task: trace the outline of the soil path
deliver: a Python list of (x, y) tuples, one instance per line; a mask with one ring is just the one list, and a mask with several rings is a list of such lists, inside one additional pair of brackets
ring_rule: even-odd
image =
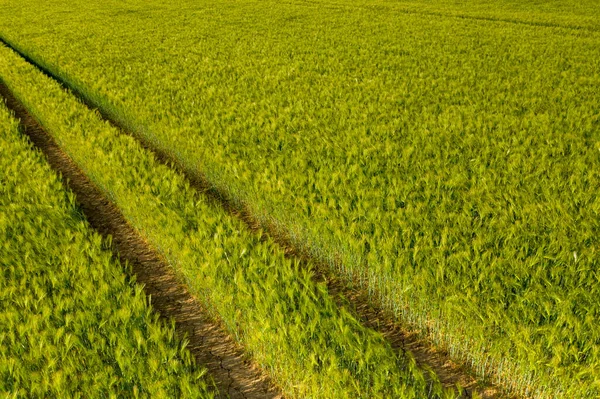
[(221, 325), (206, 317), (206, 312), (200, 304), (177, 278), (172, 270), (154, 249), (128, 224), (118, 208), (105, 197), (102, 193), (61, 149), (52, 138), (16, 98), (4, 83), (0, 82), (0, 97), (4, 97), (8, 106), (20, 121), (22, 130), (44, 154), (52, 168), (61, 174), (64, 185), (75, 193), (78, 204), (92, 227), (104, 236), (112, 236), (112, 244), (115, 255), (123, 261), (127, 261), (131, 266), (137, 282), (141, 284), (153, 307), (163, 319), (174, 320), (178, 336), (189, 341), (187, 346), (199, 364), (207, 368), (223, 398), (229, 397), (233, 399), (283, 398), (276, 386), (262, 373), (260, 369), (245, 358), (243, 350), (230, 337)]
[(313, 258), (301, 249), (296, 247), (286, 236), (286, 232), (275, 226), (262, 224), (257, 218), (242, 205), (236, 204), (227, 193), (219, 190), (207, 179), (201, 171), (190, 169), (183, 165), (169, 153), (158, 148), (128, 128), (124, 122), (115, 117), (80, 90), (10, 44), (0, 37), (0, 43), (4, 43), (45, 74), (63, 86), (91, 109), (97, 111), (101, 117), (125, 134), (133, 137), (145, 148), (155, 154), (157, 160), (182, 174), (205, 200), (213, 202), (244, 222), (250, 230), (274, 241), (284, 250), (287, 256), (299, 258), (304, 265), (310, 263), (316, 267), (315, 281), (325, 281), (330, 293), (339, 307), (346, 307), (367, 327), (379, 332), (387, 339), (395, 350), (412, 354), (420, 368), (434, 373), (446, 388), (461, 386), (464, 390), (460, 398), (471, 398), (478, 396), (483, 399), (520, 398), (520, 396), (510, 394), (502, 387), (477, 377), (474, 371), (468, 365), (454, 362), (447, 353), (426, 340), (420, 338), (417, 331), (397, 320), (395, 316), (372, 301), (363, 287), (353, 286), (337, 277), (329, 266)]

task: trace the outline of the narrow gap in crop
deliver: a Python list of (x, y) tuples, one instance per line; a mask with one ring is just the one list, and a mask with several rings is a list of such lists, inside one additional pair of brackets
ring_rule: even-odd
[[(433, 17), (461, 19), (485, 22), (490, 23), (499, 23), (529, 26), (547, 28), (556, 28), (576, 31), (580, 30), (585, 31), (597, 32), (598, 28), (590, 26), (585, 26), (556, 22), (550, 22), (530, 20), (521, 19), (517, 17), (512, 18), (508, 17), (504, 17), (480, 15), (473, 15), (454, 12), (450, 12), (423, 10), (408, 8), (396, 8), (381, 6), (389, 9), (390, 12), (396, 12), (404, 14), (409, 14)], [(358, 8), (370, 10), (374, 7), (370, 5), (364, 5), (358, 4), (354, 5), (344, 4), (335, 4), (335, 7), (344, 8)]]
[(229, 336), (222, 326), (207, 317), (205, 311), (199, 303), (179, 281), (171, 269), (159, 255), (127, 222), (118, 208), (105, 197), (102, 193), (61, 149), (52, 138), (0, 79), (0, 96), (5, 98), (7, 107), (12, 111), (20, 122), (22, 130), (44, 154), (52, 169), (59, 173), (66, 187), (76, 195), (77, 202), (90, 225), (103, 236), (112, 238), (112, 249), (117, 257), (129, 263), (137, 282), (142, 284), (151, 304), (164, 320), (174, 320), (177, 334), (187, 342), (187, 347), (198, 363), (206, 366), (223, 398), (281, 398), (282, 396), (274, 385), (258, 368), (245, 358), (243, 351)]
[(250, 230), (257, 234), (261, 234), (263, 239), (271, 239), (283, 249), (287, 256), (299, 259), (302, 265), (313, 264), (316, 271), (315, 280), (325, 282), (338, 307), (348, 309), (365, 327), (370, 328), (382, 334), (396, 351), (411, 353), (419, 367), (436, 375), (445, 387), (459, 387), (464, 398), (479, 397), (488, 399), (514, 397), (507, 394), (505, 389), (486, 380), (478, 379), (472, 368), (467, 365), (454, 363), (446, 352), (438, 350), (434, 345), (419, 338), (418, 332), (403, 324), (390, 313), (372, 301), (364, 288), (357, 285), (352, 286), (338, 278), (328, 266), (296, 246), (279, 227), (265, 225), (242, 204), (233, 201), (228, 193), (220, 190), (198, 170), (191, 170), (178, 162), (173, 155), (153, 145), (128, 128), (122, 120), (118, 120), (86, 93), (67, 80), (40, 64), (0, 37), (0, 42), (10, 48), (39, 70), (70, 92), (89, 108), (98, 112), (101, 117), (125, 134), (134, 138), (146, 149), (155, 155), (157, 160), (185, 176), (192, 186), (209, 201), (223, 208), (230, 214), (242, 220)]

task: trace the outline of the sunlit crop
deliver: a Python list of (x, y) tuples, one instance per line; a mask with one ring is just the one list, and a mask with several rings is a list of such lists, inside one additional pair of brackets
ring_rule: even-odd
[[(250, 209), (267, 229), (282, 233), (351, 282), (363, 284), (377, 301), (449, 352), (502, 385), (537, 398), (594, 398), (600, 396), (600, 282), (598, 273), (600, 157), (600, 14), (596, 0), (486, 1), (289, 0), (71, 1), (67, 5), (54, 1), (27, 0), (5, 6), (0, 22), (0, 35), (74, 85), (146, 141), (167, 152), (190, 172), (202, 171), (217, 188)], [(156, 225), (145, 230), (177, 229), (187, 218), (162, 223), (153, 217), (130, 216)], [(161, 244), (165, 254), (187, 246), (180, 237)], [(149, 179), (143, 170), (135, 178)]]

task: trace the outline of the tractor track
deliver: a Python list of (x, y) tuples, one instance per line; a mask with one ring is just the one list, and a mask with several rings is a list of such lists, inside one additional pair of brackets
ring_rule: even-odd
[(129, 264), (137, 282), (142, 285), (152, 307), (165, 320), (174, 320), (176, 331), (179, 337), (188, 341), (187, 347), (196, 360), (197, 364), (205, 366), (223, 398), (229, 397), (233, 399), (284, 398), (278, 389), (260, 369), (245, 357), (243, 349), (233, 340), (221, 325), (208, 317), (206, 311), (198, 301), (179, 280), (169, 265), (162, 258), (126, 220), (120, 211), (78, 167), (75, 163), (57, 144), (51, 136), (27, 110), (0, 79), (0, 97), (4, 97), (7, 106), (20, 121), (21, 129), (34, 145), (42, 151), (53, 170), (60, 173), (64, 186), (75, 194), (77, 203), (90, 225), (104, 237), (112, 236), (112, 248), (115, 256)]
[(427, 340), (420, 337), (419, 332), (397, 320), (393, 314), (372, 301), (365, 288), (356, 285), (352, 286), (334, 274), (330, 267), (294, 245), (285, 232), (276, 226), (263, 223), (244, 206), (231, 199), (228, 193), (220, 190), (200, 171), (191, 169), (182, 164), (170, 153), (154, 145), (129, 128), (124, 120), (114, 116), (68, 80), (63, 78), (28, 55), (15, 46), (0, 37), (0, 42), (6, 45), (47, 76), (55, 81), (122, 133), (135, 138), (141, 146), (154, 154), (156, 160), (173, 169), (185, 177), (204, 199), (214, 203), (242, 221), (253, 233), (261, 235), (263, 239), (270, 239), (282, 248), (287, 256), (299, 259), (305, 267), (310, 263), (315, 267), (315, 281), (326, 283), (329, 293), (339, 307), (345, 307), (365, 326), (382, 334), (395, 351), (409, 354), (413, 356), (418, 367), (436, 375), (444, 387), (449, 388), (463, 387), (461, 398), (467, 399), (478, 396), (484, 399), (495, 399), (506, 398), (517, 399), (521, 397), (508, 392), (501, 386), (479, 378), (470, 367), (452, 360), (447, 352), (441, 350)]
[(489, 16), (474, 14), (467, 14), (459, 12), (446, 11), (420, 10), (412, 8), (402, 7), (395, 7), (393, 3), (387, 3), (369, 5), (331, 2), (325, 3), (313, 0), (304, 0), (297, 2), (290, 0), (285, 3), (291, 4), (325, 8), (337, 10), (344, 10), (383, 11), (390, 13), (447, 19), (453, 19), (493, 24), (505, 24), (524, 27), (560, 29), (571, 32), (587, 32), (591, 34), (600, 31), (600, 27), (596, 26), (580, 25), (576, 25), (555, 21), (527, 20), (517, 16), (513, 17)]

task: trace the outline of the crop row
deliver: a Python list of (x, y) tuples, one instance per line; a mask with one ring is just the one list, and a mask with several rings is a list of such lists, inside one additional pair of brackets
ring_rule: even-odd
[(63, 190), (60, 182), (41, 156), (18, 131), (18, 125), (0, 99), (0, 268), (0, 390), (10, 397), (46, 398), (51, 397), (85, 398), (90, 392), (103, 397), (167, 397), (206, 398), (213, 397), (201, 368), (195, 367), (185, 345), (176, 339), (172, 326), (163, 325), (147, 304), (142, 288), (128, 281), (123, 271), (123, 266), (113, 259), (99, 236), (91, 232), (76, 207), (72, 194)]
[(264, 242), (246, 231), (242, 223), (203, 201), (182, 177), (169, 168), (160, 164), (132, 138), (121, 134), (68, 94), (55, 82), (45, 76), (5, 47), (1, 47), (0, 74), (11, 89), (53, 136), (62, 148), (109, 198), (119, 207), (123, 214), (148, 242), (164, 256), (180, 277), (213, 314), (244, 347), (248, 353), (282, 388), (289, 397), (382, 397), (409, 398), (453, 396), (452, 392), (444, 393), (439, 383), (428, 384), (410, 356), (395, 353), (380, 335), (363, 327), (346, 310), (337, 308), (323, 285), (313, 283), (311, 267), (300, 267), (297, 261), (286, 259), (281, 251), (270, 242)]
[[(56, 2), (26, 1), (31, 12), (7, 13), (0, 23), (0, 34), (77, 87), (153, 145), (165, 151), (190, 171), (200, 171), (221, 189), (250, 207), (268, 227), (275, 219), (297, 244), (373, 291), (375, 299), (411, 323), (453, 355), (517, 391), (539, 397), (591, 398), (599, 395), (600, 345), (597, 257), (600, 203), (594, 189), (600, 184), (598, 148), (600, 89), (600, 35), (592, 31), (418, 15), (376, 7), (330, 7), (304, 2), (237, 1), (129, 2), (71, 2), (67, 14)], [(548, 19), (562, 11), (548, 8)], [(447, 1), (429, 5), (444, 10)], [(55, 17), (61, 20), (60, 26), (47, 24)], [(37, 33), (46, 28), (53, 31), (52, 36)], [(85, 20), (86, 30), (76, 29)]]

